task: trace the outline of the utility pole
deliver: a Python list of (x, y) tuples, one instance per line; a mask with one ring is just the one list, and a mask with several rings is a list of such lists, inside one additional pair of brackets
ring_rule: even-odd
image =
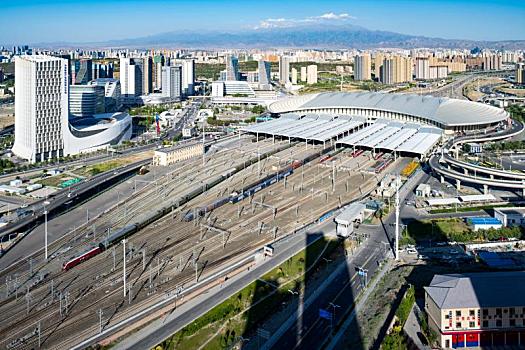
[(194, 267), (195, 265), (195, 281), (197, 284), (198, 280), (198, 262), (195, 262)]
[(399, 260), (399, 214), (400, 209), (399, 196), (399, 184), (400, 186), (399, 180), (400, 180), (398, 175), (396, 178), (396, 187), (395, 208), (395, 218), (396, 222), (395, 227), (395, 261)]
[(126, 239), (124, 239), (122, 240), (123, 248), (123, 289), (124, 297), (126, 297)]
[(52, 278), (51, 283), (51, 302), (55, 301), (54, 300), (54, 281)]
[(112, 249), (113, 263), (113, 271), (115, 270), (116, 266), (116, 252), (115, 247), (114, 245)]
[(47, 262), (48, 258), (48, 234), (47, 215), (47, 210), (44, 204), (44, 221), (45, 241), (45, 259)]
[(103, 314), (102, 309), (99, 309), (99, 313), (98, 311), (99, 317), (99, 334), (102, 333), (102, 316)]
[(39, 321), (38, 324), (38, 348), (41, 348), (41, 321)]
[(202, 145), (203, 149), (202, 162), (203, 168), (205, 164), (205, 124), (203, 121), (202, 132), (203, 137), (202, 140)]
[(332, 161), (333, 168), (332, 181), (332, 192), (335, 192), (336, 173), (335, 161)]

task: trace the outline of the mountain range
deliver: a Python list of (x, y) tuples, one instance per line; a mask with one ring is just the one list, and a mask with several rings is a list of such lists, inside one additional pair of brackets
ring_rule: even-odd
[[(469, 49), (474, 47), (500, 49), (523, 49), (525, 45), (525, 40), (485, 41), (435, 38), (396, 33), (387, 31), (372, 30), (359, 26), (348, 24), (341, 25), (316, 24), (312, 25), (299, 25), (287, 28), (274, 28), (252, 29), (234, 32), (216, 32), (212, 31), (190, 32), (186, 31), (168, 32), (143, 37), (94, 43), (89, 46), (106, 47), (147, 48), (270, 48), (305, 48), (328, 49), (355, 48), (359, 49), (374, 48), (410, 48), (423, 47), (464, 48)], [(59, 44), (64, 47), (64, 42)]]

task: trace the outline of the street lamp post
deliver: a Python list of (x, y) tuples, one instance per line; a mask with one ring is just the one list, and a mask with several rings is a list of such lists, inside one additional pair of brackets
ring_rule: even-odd
[(47, 211), (46, 205), (51, 204), (47, 201), (46, 201), (42, 204), (44, 204), (43, 209), (44, 207), (44, 221), (45, 247), (45, 259), (47, 262), (48, 258), (48, 233), (47, 216), (48, 212)]
[(333, 320), (335, 317), (336, 308), (340, 308), (340, 306), (331, 302), (329, 302), (329, 306), (332, 307), (332, 314), (330, 318), (330, 332), (331, 336), (333, 332)]

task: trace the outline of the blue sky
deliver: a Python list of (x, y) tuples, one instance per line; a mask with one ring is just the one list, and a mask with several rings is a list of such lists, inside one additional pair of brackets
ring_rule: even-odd
[(192, 0), (153, 0), (147, 1), (131, 0), (68, 0), (0, 0), (0, 44), (15, 44), (49, 42), (89, 42), (140, 37), (164, 32), (196, 30), (234, 31), (269, 26), (290, 25), (315, 20), (325, 15), (323, 20), (356, 24), (367, 28), (434, 37), (485, 40), (525, 39), (525, 0), (490, 1), (480, 0), (406, 0), (402, 1), (384, 0), (348, 0), (344, 1), (326, 0), (311, 1), (307, 0)]

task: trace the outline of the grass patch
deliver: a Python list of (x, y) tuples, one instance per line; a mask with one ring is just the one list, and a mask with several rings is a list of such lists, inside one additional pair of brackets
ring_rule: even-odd
[(35, 181), (35, 183), (39, 183), (43, 186), (52, 187), (58, 187), (60, 186), (58, 185), (67, 180), (74, 179), (75, 177), (68, 174), (58, 174), (60, 175), (50, 176), (37, 181)]
[[(457, 212), (469, 212), (485, 210), (485, 211), (490, 210), (495, 208), (506, 207), (515, 207), (520, 205), (509, 203), (508, 204), (490, 205), (479, 206), (471, 207), (459, 207), (457, 208)], [(429, 210), (430, 215), (431, 214), (450, 213), (456, 212), (456, 208), (446, 208), (444, 209), (435, 209)]]
[(523, 229), (519, 227), (511, 227), (513, 228), (503, 227), (500, 229), (495, 229), (481, 230), (473, 232), (464, 220), (457, 218), (451, 218), (447, 219), (438, 219), (417, 221), (417, 220), (410, 222), (407, 227), (407, 235), (416, 242), (425, 240), (440, 241), (472, 242), (493, 241), (502, 238), (521, 238), (523, 235)]
[(170, 337), (155, 348), (160, 350), (175, 349), (194, 349), (202, 346), (206, 349), (222, 349), (231, 347), (239, 338), (256, 329), (257, 325), (270, 316), (285, 303), (289, 302), (293, 297), (288, 290), (297, 289), (311, 277), (310, 273), (303, 273), (309, 269), (314, 270), (314, 266), (324, 261), (320, 258), (330, 256), (340, 244), (340, 241), (320, 239), (304, 250), (298, 253), (244, 288), (240, 291), (212, 309)]
[(84, 177), (93, 176), (117, 168), (127, 165), (129, 161), (122, 159), (116, 159), (89, 166), (75, 170), (74, 173)]

